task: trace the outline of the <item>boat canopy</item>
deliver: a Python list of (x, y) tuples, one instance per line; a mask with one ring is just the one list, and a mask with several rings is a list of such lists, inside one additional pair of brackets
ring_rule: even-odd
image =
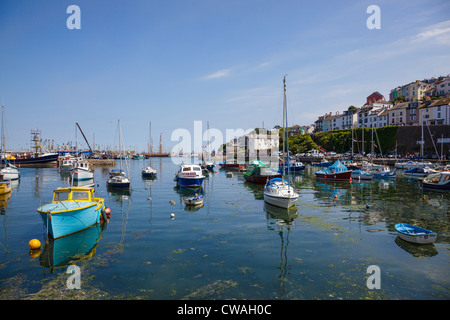
[(270, 179), (267, 183), (266, 186), (273, 185), (274, 185), (278, 182), (283, 182), (288, 185), (289, 185), (289, 182), (287, 180), (280, 178), (274, 178)]
[(86, 202), (94, 201), (94, 188), (86, 187), (73, 187), (69, 188), (58, 188), (54, 190), (53, 202), (70, 201), (88, 201)]

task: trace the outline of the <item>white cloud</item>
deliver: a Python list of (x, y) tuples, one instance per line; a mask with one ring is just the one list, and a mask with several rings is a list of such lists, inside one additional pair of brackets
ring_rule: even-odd
[(231, 71), (230, 69), (224, 69), (215, 72), (204, 77), (202, 78), (205, 79), (212, 79), (224, 77), (230, 75)]
[(450, 44), (450, 20), (448, 20), (443, 22), (427, 27), (425, 31), (419, 33), (412, 38), (412, 42), (420, 42), (434, 39), (443, 44)]

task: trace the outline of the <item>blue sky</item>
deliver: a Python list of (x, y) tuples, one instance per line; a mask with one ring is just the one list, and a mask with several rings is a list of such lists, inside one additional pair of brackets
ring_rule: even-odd
[[(117, 144), (117, 120), (121, 120), (123, 138), (126, 146), (143, 151), (147, 149), (150, 120), (154, 144), (159, 143), (159, 134), (163, 133), (163, 143), (169, 151), (178, 141), (170, 141), (174, 130), (184, 128), (193, 133), (194, 121), (202, 121), (204, 131), (206, 124), (225, 133), (226, 129), (264, 127), (271, 128), (282, 121), (282, 78), (287, 73), (289, 124), (309, 125), (326, 112), (342, 112), (350, 105), (361, 106), (372, 92), (378, 91), (388, 98), (390, 89), (416, 80), (450, 74), (450, 2), (443, 0), (374, 1), (226, 0), (157, 0), (109, 1), (95, 0), (10, 1), (0, 0), (0, 97), (5, 108), (7, 149), (27, 148), (30, 144), (30, 130), (41, 129), (43, 139), (53, 139), (56, 145), (77, 140), (85, 146), (82, 136), (75, 129), (75, 122), (79, 123), (88, 139), (102, 146)], [(69, 30), (66, 25), (69, 15), (66, 10), (72, 3), (81, 9), (81, 30)], [(374, 4), (380, 7), (381, 29), (368, 30), (366, 23), (371, 14), (366, 13), (367, 7)]]

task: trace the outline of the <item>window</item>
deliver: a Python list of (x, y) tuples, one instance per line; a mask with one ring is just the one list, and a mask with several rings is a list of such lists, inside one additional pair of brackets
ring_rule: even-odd
[(437, 118), (441, 118), (441, 113), (440, 112), (437, 114)]
[(89, 200), (89, 193), (87, 192), (73, 192), (72, 195), (72, 200)]
[(57, 192), (54, 197), (54, 201), (64, 201), (68, 200), (68, 197), (69, 193), (67, 192)]

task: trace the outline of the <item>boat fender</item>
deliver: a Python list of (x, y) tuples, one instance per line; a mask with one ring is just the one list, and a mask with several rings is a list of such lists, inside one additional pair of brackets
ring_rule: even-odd
[(102, 207), (101, 212), (101, 217), (103, 221), (107, 221), (111, 216), (110, 214), (111, 212), (110, 208), (108, 208)]

